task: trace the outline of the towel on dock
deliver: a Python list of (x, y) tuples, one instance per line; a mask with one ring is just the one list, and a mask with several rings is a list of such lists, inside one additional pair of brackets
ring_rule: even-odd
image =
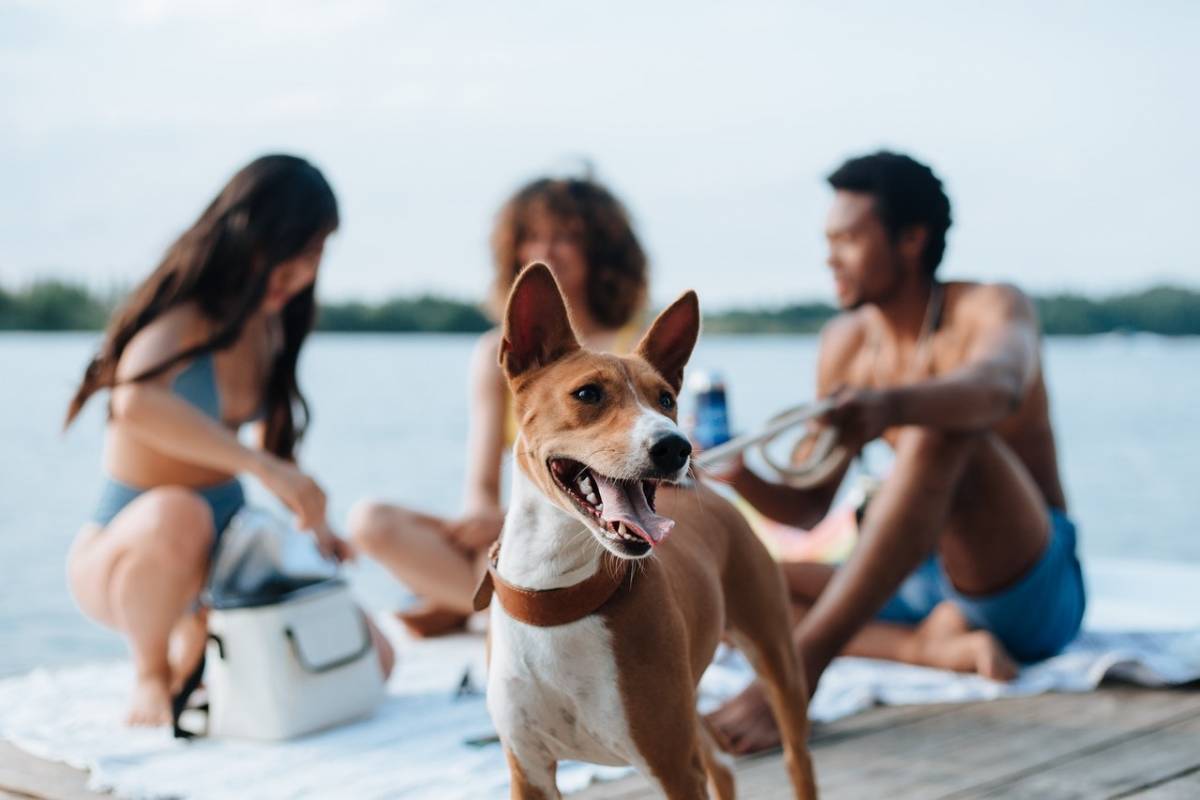
[[(465, 741), (489, 736), (492, 729), (481, 694), (456, 692), (465, 670), (479, 689), (484, 678), (482, 637), (464, 635), (423, 642), (405, 641), (390, 620), (381, 618), (389, 634), (398, 639), (398, 662), (386, 702), (372, 719), (287, 743), (273, 744), (198, 740), (188, 743), (173, 741), (166, 730), (134, 730), (120, 725), (133, 674), (125, 662), (90, 665), (56, 671), (42, 670), (0, 681), (0, 736), (38, 756), (91, 769), (91, 787), (130, 797), (229, 798), (314, 798), (345, 797), (482, 798), (507, 796), (508, 769), (496, 744), (470, 745)], [(1089, 620), (1090, 629), (1058, 657), (1026, 668), (1013, 683), (999, 684), (974, 676), (862, 659), (837, 659), (825, 675), (810, 709), (815, 720), (830, 721), (877, 704), (962, 702), (1051, 691), (1087, 691), (1109, 676), (1151, 685), (1179, 684), (1200, 679), (1200, 631), (1194, 616), (1186, 620), (1189, 632), (1112, 632)], [(750, 670), (737, 652), (723, 651), (703, 679), (701, 705), (707, 710), (740, 689), (750, 677)], [(564, 791), (575, 790), (594, 780), (620, 776), (625, 770), (566, 763), (559, 768), (559, 782)], [(1172, 619), (1160, 607), (1154, 618), (1161, 624)], [(1175, 594), (1170, 607), (1178, 608), (1183, 599)]]

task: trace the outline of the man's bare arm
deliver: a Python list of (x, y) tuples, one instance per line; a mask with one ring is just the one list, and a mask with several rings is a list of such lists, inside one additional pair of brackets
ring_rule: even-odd
[(890, 390), (891, 425), (930, 427), (948, 431), (976, 431), (989, 428), (1012, 413), (1021, 403), (1037, 373), (1039, 335), (1036, 314), (1031, 301), (1016, 288), (998, 285), (975, 288), (975, 296), (964, 300), (963, 314), (967, 315), (971, 334), (964, 365), (946, 375)]
[[(846, 472), (846, 466), (839, 470), (820, 486), (807, 489), (800, 489), (766, 480), (742, 465), (733, 471), (730, 482), (734, 489), (760, 513), (771, 519), (785, 524), (808, 529), (813, 527), (827, 514)], [(829, 323), (822, 332), (819, 350), (817, 376), (817, 392), (819, 397), (826, 397), (847, 381), (846, 370), (862, 340), (861, 324), (852, 317), (840, 317)]]
[(731, 484), (736, 491), (760, 513), (768, 518), (786, 525), (807, 529), (814, 527), (828, 511), (845, 471), (831, 477), (825, 485), (807, 489), (800, 489), (766, 480), (747, 468), (742, 468), (732, 477)]

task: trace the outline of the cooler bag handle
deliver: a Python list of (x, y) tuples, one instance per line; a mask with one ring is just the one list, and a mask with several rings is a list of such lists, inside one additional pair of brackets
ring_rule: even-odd
[(299, 645), (298, 637), (291, 626), (284, 628), (284, 634), (297, 661), (304, 670), (312, 674), (320, 674), (331, 671), (358, 661), (371, 651), (373, 644), (365, 613), (360, 610), (358, 615), (363, 642), (360, 648), (354, 652), (323, 664), (313, 664), (308, 661)]
[[(202, 682), (206, 664), (206, 654), (202, 651), (200, 658), (196, 666), (185, 680), (178, 694), (172, 697), (172, 723), (173, 737), (177, 739), (192, 739), (199, 735), (207, 735), (207, 728), (209, 705), (206, 703), (190, 710), (205, 714), (205, 729), (199, 733), (181, 727), (180, 721), (182, 715), (187, 708), (187, 704)], [(220, 658), (224, 658), (224, 645), (221, 638), (209, 632), (207, 639), (216, 642)]]

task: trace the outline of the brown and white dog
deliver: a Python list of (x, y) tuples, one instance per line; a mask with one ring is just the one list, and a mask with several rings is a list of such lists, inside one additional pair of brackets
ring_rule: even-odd
[(511, 507), (476, 606), (491, 603), (487, 704), (510, 764), (513, 798), (557, 798), (556, 764), (561, 758), (635, 767), (669, 798), (707, 798), (707, 780), (721, 799), (733, 797), (733, 780), (696, 710), (696, 686), (724, 632), (745, 651), (766, 686), (783, 739), (788, 769), (798, 797), (816, 797), (807, 748), (807, 693), (801, 665), (791, 642), (785, 588), (777, 566), (734, 507), (696, 483), (685, 489), (691, 447), (676, 425), (676, 396), (700, 327), (697, 296), (689, 291), (657, 318), (631, 357), (621, 357), (582, 350), (573, 331), (558, 286), (547, 267), (533, 263), (519, 275), (508, 302), (499, 359), (513, 396), (518, 423)]

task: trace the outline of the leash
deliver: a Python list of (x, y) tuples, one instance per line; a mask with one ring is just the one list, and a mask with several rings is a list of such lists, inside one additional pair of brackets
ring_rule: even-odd
[[(711, 469), (731, 457), (756, 447), (763, 461), (782, 478), (784, 483), (795, 488), (805, 489), (820, 485), (845, 466), (855, 455), (847, 449), (837, 444), (838, 432), (836, 428), (826, 427), (802, 437), (796, 446), (812, 439), (810, 454), (799, 464), (781, 464), (771, 455), (768, 448), (776, 439), (793, 428), (825, 414), (833, 406), (829, 399), (789, 408), (771, 418), (760, 432), (743, 435), (696, 455), (692, 462), (703, 468)], [(934, 280), (918, 339), (916, 365), (929, 359), (932, 336), (940, 326), (944, 310), (944, 285)], [(878, 343), (876, 341), (873, 361), (878, 362)]]
[(760, 431), (739, 436), (697, 455), (693, 460), (699, 467), (711, 469), (732, 457), (753, 448), (757, 449), (763, 461), (789, 485), (795, 488), (810, 488), (821, 484), (843, 467), (853, 456), (846, 447), (838, 445), (838, 429), (831, 427), (825, 427), (802, 438), (797, 445), (812, 439), (811, 451), (800, 464), (782, 464), (771, 455), (768, 448), (776, 439), (795, 428), (823, 415), (832, 408), (832, 401), (824, 400), (818, 402), (791, 407), (773, 416)]

